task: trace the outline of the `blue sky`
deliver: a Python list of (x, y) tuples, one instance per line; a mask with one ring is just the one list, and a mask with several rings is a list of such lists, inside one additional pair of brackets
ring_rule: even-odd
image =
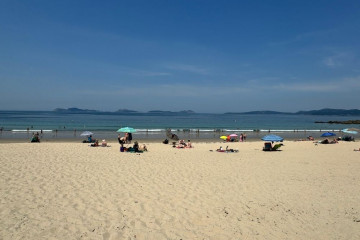
[(333, 1), (329, 0), (307, 1), (202, 1), (198, 0), (128, 1), (32, 1), (0, 0), (0, 69), (1, 93), (0, 110), (51, 110), (58, 107), (66, 108), (73, 107), (110, 111), (126, 108), (139, 111), (160, 110), (171, 110), (175, 111), (191, 109), (197, 112), (238, 112), (256, 110), (294, 111), (327, 108), (360, 108), (360, 1)]

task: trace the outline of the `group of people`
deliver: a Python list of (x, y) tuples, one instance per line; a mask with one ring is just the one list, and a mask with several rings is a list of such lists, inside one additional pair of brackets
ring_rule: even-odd
[(135, 141), (132, 147), (124, 147), (124, 144), (131, 144), (132, 138), (132, 133), (130, 133), (126, 132), (123, 138), (119, 133), (118, 137), (118, 141), (120, 145), (120, 152), (142, 152), (147, 151), (147, 146), (144, 144), (140, 146), (139, 145), (137, 141)]
[(227, 152), (225, 153), (233, 152), (237, 152), (240, 150), (235, 149), (231, 149), (227, 146), (226, 145), (226, 149), (223, 149), (220, 145), (219, 149), (216, 149), (217, 152)]
[(38, 132), (37, 133), (33, 133), (33, 135), (31, 139), (31, 142), (36, 142), (40, 143), (40, 136)]
[(191, 142), (189, 139), (187, 143), (186, 144), (185, 140), (181, 139), (183, 140), (179, 140), (178, 145), (177, 147), (180, 148), (191, 148), (193, 147)]
[(100, 145), (98, 140), (94, 140), (96, 141), (89, 146), (93, 147), (97, 147), (99, 146), (103, 147), (107, 147), (108, 145), (105, 139), (103, 139)]
[(132, 139), (132, 133), (130, 133), (126, 132), (124, 137), (121, 137), (120, 133), (118, 136), (118, 140), (120, 144), (131, 143)]
[(239, 137), (239, 138), (238, 140), (236, 135), (234, 135), (234, 137), (230, 135), (229, 134), (226, 138), (226, 142), (234, 142), (238, 141), (241, 142), (245, 142), (247, 137), (248, 136), (244, 133), (241, 133)]
[(318, 142), (318, 143), (325, 144), (334, 144), (338, 143), (338, 140), (335, 138), (332, 140), (331, 141), (327, 138), (323, 140)]
[(140, 153), (148, 150), (146, 145), (144, 144), (140, 146), (139, 145), (137, 141), (135, 141), (132, 147), (124, 147), (122, 143), (120, 149), (120, 152), (131, 152)]

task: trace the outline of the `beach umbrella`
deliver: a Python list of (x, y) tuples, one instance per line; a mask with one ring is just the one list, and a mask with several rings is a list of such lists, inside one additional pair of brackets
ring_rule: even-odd
[(220, 139), (226, 140), (227, 138), (227, 136), (221, 136)]
[(324, 133), (320, 136), (323, 137), (329, 137), (336, 136), (336, 134), (331, 132), (328, 132)]
[(179, 137), (175, 134), (172, 133), (170, 129), (167, 129), (166, 132), (166, 136), (170, 139), (176, 141), (180, 140), (179, 139)]
[(276, 142), (283, 141), (283, 138), (279, 136), (275, 135), (267, 135), (263, 137), (262, 140), (265, 141)]
[(345, 128), (347, 129), (343, 129), (342, 132), (350, 134), (357, 134), (360, 130), (356, 128)]
[(79, 135), (82, 136), (88, 136), (93, 135), (93, 133), (89, 131), (84, 131), (84, 132)]
[(137, 131), (133, 128), (129, 127), (124, 127), (119, 129), (118, 128), (117, 132), (133, 133)]

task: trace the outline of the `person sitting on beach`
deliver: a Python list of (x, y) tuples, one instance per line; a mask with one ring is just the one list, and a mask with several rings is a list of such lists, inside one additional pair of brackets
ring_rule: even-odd
[(338, 143), (337, 139), (334, 138), (330, 143), (333, 144)]
[(179, 146), (179, 148), (183, 148), (186, 147), (186, 144), (184, 140), (182, 139), (183, 140), (179, 140), (178, 148)]
[(139, 146), (137, 141), (135, 141), (132, 148), (134, 152), (139, 152)]
[(40, 140), (39, 135), (38, 133), (34, 134), (33, 135), (31, 141), (32, 142), (39, 142), (40, 144)]
[(93, 147), (98, 147), (99, 145), (98, 140), (97, 139), (96, 141), (89, 146)]
[(128, 138), (130, 137), (128, 132), (126, 132), (124, 138), (123, 139), (125, 143), (131, 143), (131, 140)]
[(93, 136), (91, 134), (88, 138), (88, 143), (94, 143), (97, 141), (91, 137)]
[(107, 147), (107, 143), (105, 139), (103, 139), (101, 145), (103, 147)]
[(192, 148), (192, 144), (190, 140), (188, 140), (188, 142), (186, 146), (186, 148)]
[(314, 141), (314, 137), (310, 136), (308, 136), (307, 139), (311, 141)]
[(219, 149), (216, 149), (216, 151), (220, 152), (224, 152), (224, 151), (222, 147), (221, 145)]
[(128, 133), (127, 139), (127, 143), (131, 143), (132, 139), (132, 133)]

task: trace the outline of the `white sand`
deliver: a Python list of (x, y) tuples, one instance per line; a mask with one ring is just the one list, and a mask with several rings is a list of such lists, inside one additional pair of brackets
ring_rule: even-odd
[[(285, 142), (281, 152), (262, 152), (263, 142), (221, 144), (217, 143), (196, 143), (194, 149), (175, 149), (168, 145), (157, 143), (148, 143), (149, 152), (140, 154), (119, 152), (119, 145), (114, 142), (107, 148), (92, 148), (80, 143), (18, 143), (0, 144), (0, 191), (1, 195), (0, 216), (0, 239), (215, 239), (360, 239), (360, 153), (352, 150), (360, 147), (359, 143), (340, 142), (339, 144), (316, 145), (310, 142)], [(240, 149), (239, 153), (227, 153), (209, 152), (221, 146)]]

